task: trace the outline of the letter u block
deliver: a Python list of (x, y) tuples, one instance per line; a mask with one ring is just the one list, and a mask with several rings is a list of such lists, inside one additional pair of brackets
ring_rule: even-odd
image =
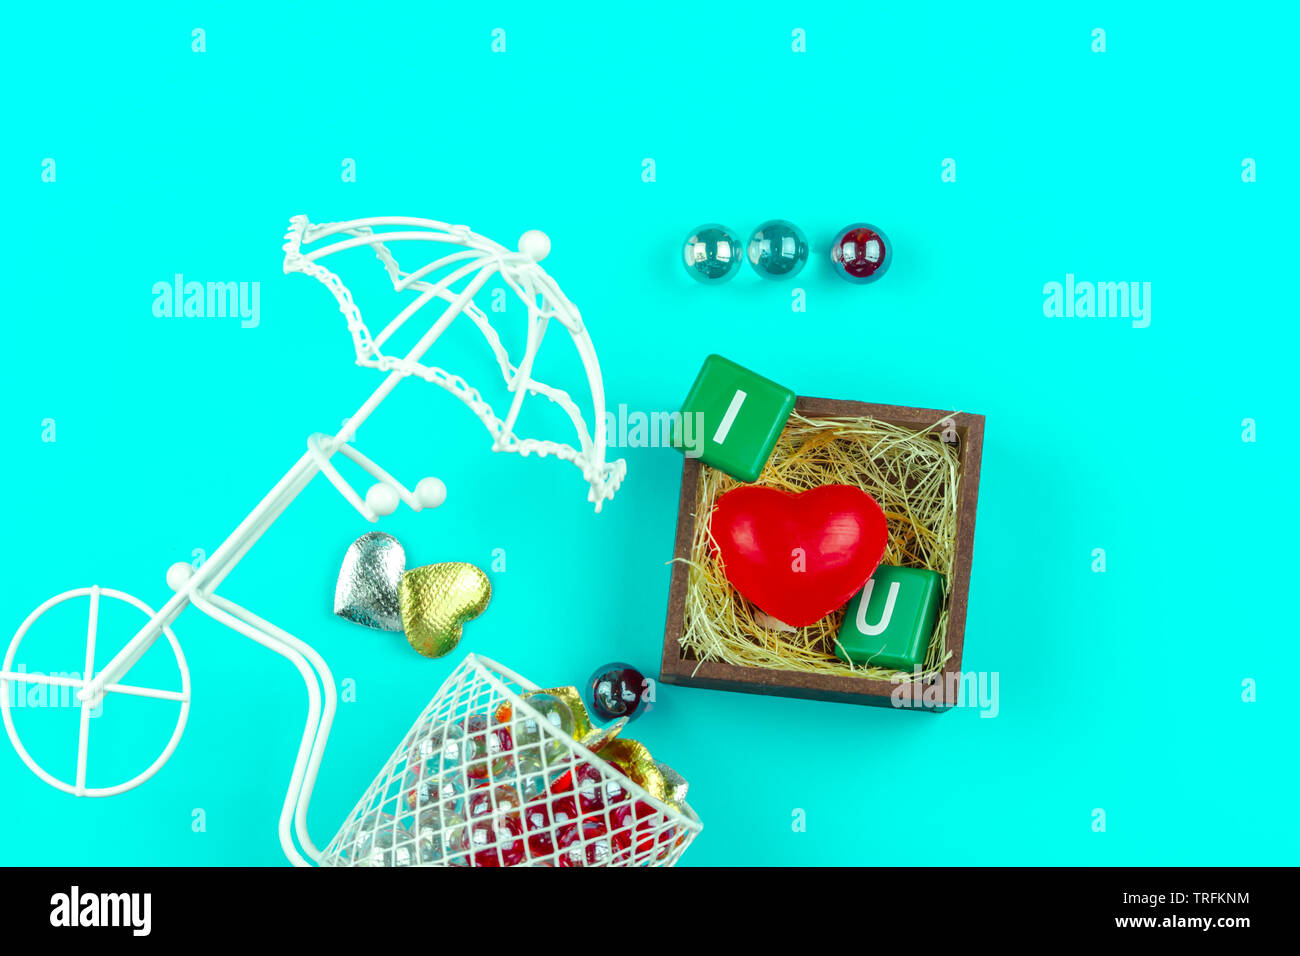
[(930, 570), (881, 565), (877, 568), (862, 590), (849, 602), (836, 644), (836, 656), (849, 663), (910, 671), (923, 664), (942, 599), (942, 576)]

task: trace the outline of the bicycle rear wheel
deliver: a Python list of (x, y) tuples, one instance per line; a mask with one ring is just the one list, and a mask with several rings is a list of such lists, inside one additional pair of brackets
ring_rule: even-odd
[[(76, 776), (72, 783), (47, 772), (30, 754), (17, 733), (11, 712), (10, 683), (39, 683), (82, 690), (94, 677), (95, 647), (98, 635), (100, 602), (105, 599), (123, 602), (151, 619), (155, 617), (154, 610), (137, 598), (127, 593), (95, 585), (66, 591), (45, 601), (26, 618), (10, 642), (0, 673), (0, 717), (18, 755), (34, 774), (51, 786), (77, 796), (100, 797), (112, 796), (134, 788), (152, 777), (172, 755), (183, 732), (188, 715), (190, 698), (190, 680), (187, 663), (175, 635), (168, 625), (160, 628), (170, 646), (181, 677), (181, 690), (175, 691), (118, 683), (106, 685), (104, 693), (146, 697), (177, 702), (180, 706), (175, 728), (161, 753), (146, 769), (124, 782), (110, 786), (88, 788), (86, 781), (89, 745), (89, 718), (98, 700), (80, 701), (81, 711)], [(80, 677), (68, 677), (13, 671), (14, 661), (21, 643), (37, 620), (57, 605), (82, 598), (88, 599), (85, 669)]]

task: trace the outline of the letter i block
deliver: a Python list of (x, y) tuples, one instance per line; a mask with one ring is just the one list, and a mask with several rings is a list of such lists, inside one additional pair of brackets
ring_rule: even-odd
[(795, 405), (795, 395), (792, 391), (716, 354), (707, 356), (686, 398), (674, 428), (674, 445), (692, 457), (699, 457), (706, 464), (745, 482), (757, 481)]
[(836, 657), (854, 664), (875, 666), (911, 672), (923, 664), (942, 599), (942, 577), (937, 573), (929, 570), (881, 565), (877, 568), (862, 590), (848, 604), (836, 645)]

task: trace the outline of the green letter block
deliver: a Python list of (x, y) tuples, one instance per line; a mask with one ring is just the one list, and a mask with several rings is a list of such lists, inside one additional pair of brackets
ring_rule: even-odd
[(715, 354), (707, 357), (682, 407), (680, 420), (675, 423), (673, 444), (691, 457), (699, 457), (706, 464), (745, 482), (757, 480), (794, 406), (794, 392)]
[(928, 570), (881, 565), (862, 589), (848, 604), (836, 647), (836, 657), (854, 664), (875, 666), (911, 672), (923, 663), (936, 620), (942, 595), (942, 579), (938, 573)]

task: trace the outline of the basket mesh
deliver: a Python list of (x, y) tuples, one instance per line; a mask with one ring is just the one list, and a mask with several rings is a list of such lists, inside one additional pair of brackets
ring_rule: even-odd
[(659, 801), (543, 717), (520, 695), (538, 688), (500, 666), (471, 654), (448, 677), (323, 853), (322, 866), (516, 866), (673, 866), (701, 828), (689, 806), (679, 810)]

